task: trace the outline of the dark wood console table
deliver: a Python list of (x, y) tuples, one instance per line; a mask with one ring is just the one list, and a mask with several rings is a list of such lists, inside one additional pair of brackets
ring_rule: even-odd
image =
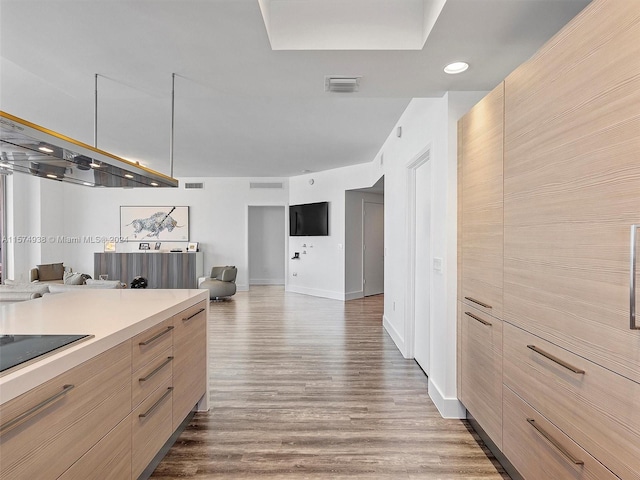
[(100, 275), (106, 274), (110, 280), (119, 280), (130, 285), (133, 278), (137, 276), (145, 277), (148, 282), (148, 288), (160, 288), (193, 289), (197, 288), (198, 277), (203, 276), (203, 252), (170, 253), (150, 252), (136, 252), (126, 253), (107, 252), (103, 253), (94, 253), (94, 278), (98, 279)]

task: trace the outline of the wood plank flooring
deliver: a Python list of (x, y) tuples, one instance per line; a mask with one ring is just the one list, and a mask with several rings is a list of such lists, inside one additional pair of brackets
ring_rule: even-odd
[(212, 303), (209, 320), (211, 409), (208, 413), (197, 414), (153, 474), (153, 479), (387, 479), (391, 480), (446, 479), (509, 479), (465, 421), (442, 419), (427, 394), (427, 378), (414, 361), (404, 359), (382, 327), (383, 296), (343, 302), (284, 292), (283, 287), (265, 286), (238, 293), (230, 300)]

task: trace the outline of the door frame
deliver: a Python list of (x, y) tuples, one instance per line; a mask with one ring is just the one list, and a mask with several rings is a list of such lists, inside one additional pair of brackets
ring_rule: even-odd
[[(407, 186), (407, 271), (405, 315), (404, 343), (406, 358), (415, 358), (415, 302), (416, 294), (415, 290), (416, 280), (416, 233), (417, 227), (416, 186), (417, 169), (431, 160), (432, 147), (430, 143), (410, 161), (406, 164)], [(430, 205), (430, 222), (433, 215), (433, 189), (430, 189), (431, 200)], [(429, 296), (431, 301), (432, 276), (430, 272), (429, 277)], [(430, 335), (429, 353), (431, 353), (433, 340)], [(430, 314), (429, 319), (429, 329), (430, 331), (431, 318)]]
[[(365, 291), (366, 287), (365, 278), (365, 257), (366, 253), (365, 244), (365, 204), (368, 203), (372, 204), (381, 205), (383, 209), (383, 218), (384, 216), (384, 199), (382, 203), (370, 201), (362, 199), (362, 205), (361, 209), (362, 219), (362, 239), (361, 243), (362, 265), (361, 279), (362, 291), (363, 298), (367, 296)], [(384, 249), (383, 251), (383, 272), (384, 270), (384, 262), (385, 264)], [(384, 221), (383, 223), (382, 234), (384, 243)], [(383, 286), (383, 294), (384, 292), (384, 284)]]
[(246, 291), (250, 290), (250, 281), (249, 246), (249, 236), (250, 232), (249, 217), (249, 213), (250, 207), (284, 207), (284, 218), (283, 222), (284, 234), (284, 273), (285, 277), (284, 282), (285, 289), (287, 288), (288, 280), (288, 271), (289, 263), (287, 260), (289, 237), (289, 232), (288, 203), (280, 202), (266, 202), (262, 203), (248, 203), (245, 207), (245, 260), (247, 280)]

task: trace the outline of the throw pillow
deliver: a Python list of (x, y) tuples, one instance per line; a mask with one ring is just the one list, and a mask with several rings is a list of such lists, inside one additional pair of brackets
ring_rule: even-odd
[(81, 273), (64, 272), (63, 280), (64, 284), (69, 285), (83, 285), (85, 282), (85, 280)]
[(64, 271), (64, 267), (62, 263), (58, 263), (52, 264), (37, 265), (38, 271), (38, 277), (39, 281), (50, 281), (59, 280), (63, 279)]

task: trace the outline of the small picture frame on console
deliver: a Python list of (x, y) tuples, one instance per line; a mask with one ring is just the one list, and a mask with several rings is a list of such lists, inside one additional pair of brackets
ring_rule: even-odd
[(198, 242), (189, 242), (188, 245), (187, 251), (190, 252), (197, 252), (198, 250)]
[(150, 244), (147, 242), (141, 242), (139, 245), (139, 250), (150, 250)]
[(160, 250), (161, 244), (161, 242), (156, 242), (155, 245), (154, 249), (156, 250)]

